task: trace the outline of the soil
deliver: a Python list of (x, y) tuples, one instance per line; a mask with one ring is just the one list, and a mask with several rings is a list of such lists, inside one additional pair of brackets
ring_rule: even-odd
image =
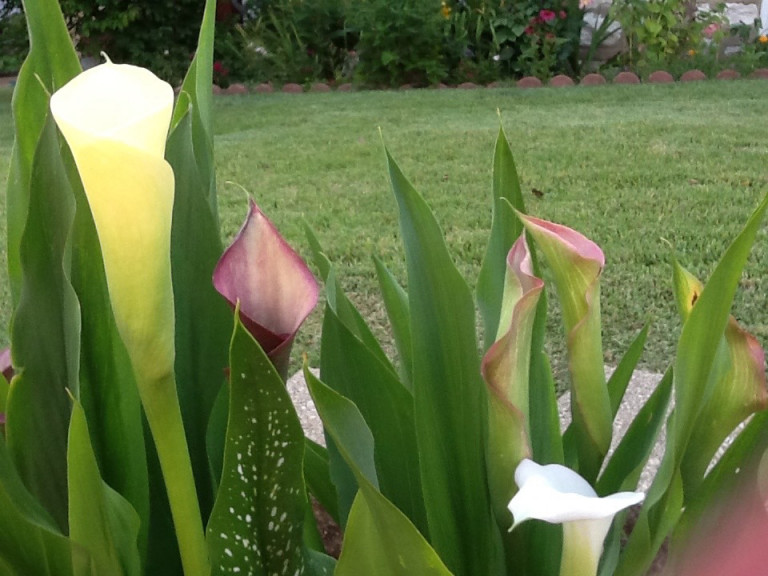
[(338, 559), (341, 549), (343, 535), (339, 526), (320, 504), (313, 498), (312, 501), (313, 510), (318, 530), (321, 536), (327, 554)]

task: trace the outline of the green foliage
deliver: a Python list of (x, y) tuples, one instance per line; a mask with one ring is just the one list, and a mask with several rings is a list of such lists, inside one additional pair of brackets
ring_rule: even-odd
[(466, 2), (452, 1), (451, 22), (451, 32), (455, 39), (463, 42), (462, 59), (459, 65), (459, 70), (469, 67), (471, 63), (480, 68), (484, 63), (495, 65), (495, 77), (532, 75), (545, 79), (556, 73), (566, 70), (569, 60), (578, 48), (578, 31), (581, 25), (582, 11), (573, 6), (555, 2), (529, 2), (509, 3), (502, 1), (475, 0)]
[[(398, 203), (407, 267), (407, 292), (379, 265), (379, 276), (400, 349), (410, 341), (410, 351), (403, 358), (403, 388), (413, 394), (413, 414), (399, 414), (414, 421), (419, 459), (391, 461), (404, 453), (403, 443), (393, 449), (388, 428), (379, 426), (369, 405), (382, 406), (380, 385), (367, 389), (344, 381), (365, 381), (364, 370), (391, 379), (394, 374), (386, 362), (373, 361), (380, 348), (346, 298), (342, 299), (349, 326), (346, 342), (338, 337), (339, 284), (314, 235), (309, 234), (319, 269), (324, 271), (328, 303), (321, 363), (321, 382), (304, 370), (334, 448), (328, 458), (346, 463), (352, 474), (331, 476), (340, 494), (350, 501), (350, 475), (359, 489), (345, 528), (355, 568), (365, 566), (356, 548), (364, 544), (375, 551), (380, 542), (411, 532), (408, 549), (425, 565), (435, 552), (454, 574), (557, 574), (557, 534), (517, 529), (507, 534), (512, 520), (498, 501), (492, 513), (491, 499), (499, 487), (514, 485), (514, 463), (529, 454), (535, 461), (563, 460), (597, 486), (601, 494), (634, 489), (664, 422), (673, 390), (677, 404), (669, 421), (667, 447), (662, 466), (626, 550), (621, 550), (618, 523), (608, 541), (604, 571), (634, 576), (645, 573), (663, 541), (673, 533), (686, 508), (704, 511), (729, 483), (727, 470), (709, 482), (705, 473), (717, 443), (750, 413), (765, 408), (766, 396), (762, 354), (753, 350), (754, 341), (726, 322), (739, 275), (768, 204), (767, 196), (720, 262), (703, 292), (681, 297), (682, 302), (695, 302), (692, 313), (683, 312), (684, 326), (675, 363), (633, 422), (614, 455), (606, 458), (611, 425), (647, 337), (647, 327), (640, 332), (609, 382), (603, 380), (599, 287), (604, 258), (598, 247), (575, 231), (518, 214), (530, 236), (547, 259), (564, 313), (572, 382), (572, 424), (561, 438), (555, 411), (554, 388), (542, 350), (545, 325), (534, 300), (526, 300), (527, 289), (510, 282), (514, 249), (505, 256), (518, 227), (507, 202), (511, 200), (519, 212), (523, 209), (517, 176), (504, 132), (499, 134), (494, 162), (494, 226), (483, 277), (478, 290), (488, 337), (489, 318), (500, 317), (514, 330), (531, 330), (528, 337), (512, 338), (500, 333), (482, 361), (482, 374), (490, 390), (479, 381), (473, 304), (466, 282), (450, 260), (441, 231), (430, 209), (387, 153), (391, 184)], [(371, 513), (371, 496), (384, 496), (418, 527), (421, 522), (396, 501), (405, 501), (407, 483), (388, 482), (388, 491), (383, 490), (383, 477), (413, 474), (411, 465), (419, 468), (428, 525), (417, 532)], [(515, 347), (509, 353), (514, 363), (493, 372), (503, 380), (489, 381), (488, 367), (501, 345)], [(542, 275), (536, 256), (525, 251), (530, 261), (523, 273), (529, 277)], [(737, 398), (734, 383), (748, 373), (756, 373), (754, 384), (742, 385)], [(497, 291), (506, 256), (507, 263), (503, 299)], [(492, 433), (505, 427), (507, 446)], [(744, 456), (740, 443), (727, 463)], [(742, 396), (751, 392), (756, 400), (745, 407)], [(504, 392), (522, 384), (526, 393)], [(519, 424), (530, 429), (530, 434), (514, 432)], [(361, 353), (340, 353), (358, 347)], [(721, 408), (729, 413), (712, 417)], [(344, 551), (339, 567), (346, 567)]]
[(445, 78), (447, 70), (443, 49), (444, 35), (444, 20), (438, 0), (372, 0), (358, 3), (349, 17), (351, 24), (360, 31), (360, 38), (356, 48), (360, 61), (354, 73), (365, 84), (393, 86), (404, 84), (422, 85), (436, 83)]
[(349, 0), (325, 0), (321, 2), (306, 0), (274, 0), (261, 7), (257, 15), (237, 30), (238, 38), (232, 41), (233, 49), (222, 60), (233, 72), (236, 77), (257, 81), (294, 82), (305, 83), (315, 80), (332, 81), (350, 77), (356, 58), (353, 50), (357, 40), (357, 32), (350, 28), (347, 19), (353, 3)]
[(18, 72), (25, 57), (29, 49), (29, 45), (25, 20), (23, 14), (18, 13), (5, 16), (0, 15), (0, 74), (10, 74)]
[[(167, 264), (173, 268), (175, 308), (175, 375), (180, 393), (158, 381), (140, 401), (135, 373), (116, 329), (102, 253), (89, 204), (68, 146), (56, 129), (49, 110), (49, 98), (80, 71), (61, 11), (53, 0), (37, 0), (24, 4), (33, 48), (22, 69), (14, 95), (15, 141), (12, 173), (8, 191), (9, 266), (13, 289), (14, 311), (11, 344), (15, 377), (1, 388), (5, 435), (0, 436), (0, 571), (4, 574), (137, 576), (150, 573), (204, 575), (211, 573), (200, 514), (217, 536), (210, 549), (218, 565), (232, 556), (230, 547), (220, 546), (222, 533), (239, 542), (237, 561), (256, 554), (271, 573), (282, 568), (289, 555), (291, 572), (306, 566), (307, 575), (332, 574), (334, 560), (309, 548), (317, 539), (301, 526), (311, 515), (303, 477), (304, 440), (284, 384), (260, 347), (239, 325), (227, 356), (233, 314), (211, 286), (211, 274), (221, 253), (213, 154), (212, 92), (214, 2), (208, 1), (198, 47), (176, 104), (165, 154), (176, 175), (171, 248)], [(231, 409), (225, 430), (205, 435), (228, 364), (238, 377), (231, 385)], [(241, 498), (244, 464), (262, 482), (253, 499)], [(323, 484), (323, 450), (313, 451), (314, 485)], [(276, 433), (286, 434), (282, 445), (274, 445)], [(277, 503), (275, 482), (285, 492)], [(144, 422), (149, 422), (152, 434), (145, 437)], [(260, 410), (250, 413), (256, 395)], [(214, 462), (217, 451), (222, 453), (218, 469)], [(290, 538), (290, 556), (283, 547)]]
[(711, 24), (721, 24), (723, 20), (721, 15), (724, 5), (711, 12), (698, 12), (685, 0), (621, 0), (612, 6), (613, 17), (620, 22), (628, 40), (628, 52), (625, 57), (628, 64), (641, 73), (668, 66), (672, 62), (692, 56), (705, 48), (704, 32)]

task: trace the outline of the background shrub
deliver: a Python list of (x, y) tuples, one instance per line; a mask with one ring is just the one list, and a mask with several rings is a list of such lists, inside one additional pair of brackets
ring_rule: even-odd
[(17, 72), (21, 65), (25, 57), (28, 50), (28, 42), (26, 24), (23, 14), (19, 13), (13, 14), (0, 14), (0, 74), (12, 74)]
[(351, 61), (354, 57), (353, 49), (357, 42), (358, 32), (347, 24), (347, 15), (350, 10), (351, 0), (272, 0), (261, 4), (244, 26), (238, 28), (239, 37), (238, 54), (229, 54), (232, 58), (239, 59), (238, 66), (242, 75), (253, 81), (267, 81), (307, 83), (319, 79), (330, 81), (338, 80), (351, 75)]
[(446, 52), (446, 30), (449, 25), (440, 0), (358, 0), (348, 15), (351, 26), (360, 32), (356, 49), (359, 59), (355, 72), (356, 78), (365, 84), (395, 86), (403, 84), (423, 85), (436, 83), (446, 78), (448, 71)]

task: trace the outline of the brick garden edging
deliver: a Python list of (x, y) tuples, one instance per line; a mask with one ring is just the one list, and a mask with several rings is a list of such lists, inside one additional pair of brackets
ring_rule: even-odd
[[(685, 72), (676, 80), (668, 71), (660, 70), (652, 73), (644, 81), (632, 72), (620, 72), (610, 82), (601, 74), (593, 73), (587, 74), (578, 82), (566, 75), (555, 75), (546, 85), (538, 78), (531, 76), (523, 77), (514, 84), (517, 88), (527, 89), (548, 86), (556, 87), (585, 86), (592, 86), (608, 84), (663, 84), (679, 82), (696, 82), (710, 79), (700, 70), (695, 69)], [(321, 93), (328, 92), (348, 92), (356, 90), (352, 84), (346, 83), (333, 87), (323, 82), (314, 82), (307, 91), (301, 84), (290, 83), (283, 85), (279, 90), (270, 83), (260, 83), (249, 90), (243, 83), (232, 84), (226, 90), (214, 85), (213, 89), (216, 94), (272, 93), (277, 92), (296, 94), (307, 92)], [(455, 86), (448, 86), (441, 83), (430, 88), (437, 89), (446, 89), (451, 88), (465, 90), (488, 88), (492, 89), (505, 87), (505, 83), (493, 82), (486, 85), (479, 85), (469, 81)], [(741, 78), (740, 74), (731, 68), (720, 71), (712, 80), (733, 80)], [(768, 79), (768, 68), (760, 68), (753, 71), (748, 78), (756, 79)], [(411, 85), (402, 85), (399, 90), (409, 90), (415, 87)]]

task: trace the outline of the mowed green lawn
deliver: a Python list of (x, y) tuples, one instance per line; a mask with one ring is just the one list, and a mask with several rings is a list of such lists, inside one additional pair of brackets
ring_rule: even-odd
[[(386, 319), (376, 285), (371, 256), (377, 253), (402, 279), (404, 270), (395, 209), (385, 170), (382, 137), (404, 171), (431, 204), (442, 226), (457, 264), (473, 288), (490, 227), (491, 158), (499, 123), (498, 108), (515, 156), (529, 213), (579, 229), (603, 248), (607, 259), (602, 281), (603, 334), (606, 362), (614, 364), (646, 321), (652, 322), (643, 365), (659, 371), (671, 362), (679, 327), (671, 291), (670, 244), (683, 264), (704, 280), (768, 188), (768, 82), (744, 80), (680, 85), (520, 90), (373, 92), (328, 94), (227, 96), (216, 97), (216, 151), (222, 233), (228, 241), (236, 233), (246, 213), (246, 189), (298, 250), (307, 254), (302, 222), (313, 227), (337, 268), (345, 289), (384, 340), (388, 339)], [(768, 247), (763, 229), (743, 277), (734, 313), (764, 343), (768, 342)], [(4, 183), (12, 145), (10, 91), (0, 92), (0, 172)], [(317, 363), (321, 313), (315, 312), (296, 346)], [(563, 369), (562, 334), (553, 306), (551, 350)], [(11, 313), (6, 282), (0, 282), (0, 323), (6, 327)], [(4, 244), (5, 222), (0, 225)]]

